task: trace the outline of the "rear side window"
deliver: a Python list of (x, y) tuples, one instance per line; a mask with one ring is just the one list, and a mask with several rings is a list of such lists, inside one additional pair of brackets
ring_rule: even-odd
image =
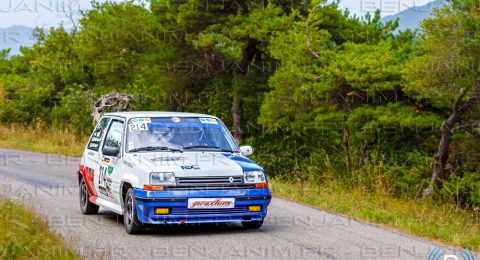
[(106, 117), (107, 118), (102, 118), (96, 127), (89, 142), (87, 147), (91, 150), (98, 151), (100, 147), (100, 144), (103, 138), (104, 134), (110, 120), (110, 118)]

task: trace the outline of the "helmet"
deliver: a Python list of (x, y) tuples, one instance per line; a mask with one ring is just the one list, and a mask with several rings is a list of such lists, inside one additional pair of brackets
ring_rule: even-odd
[(164, 126), (160, 127), (150, 128), (151, 135), (155, 137), (156, 137), (157, 140), (165, 142), (168, 142), (173, 138), (174, 134), (174, 130), (168, 127), (162, 127)]

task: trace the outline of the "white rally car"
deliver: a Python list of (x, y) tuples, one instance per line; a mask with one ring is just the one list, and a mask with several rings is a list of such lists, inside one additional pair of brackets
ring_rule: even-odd
[(124, 225), (129, 234), (139, 233), (143, 231), (145, 224), (183, 224), (240, 221), (245, 228), (260, 228), (266, 215), (271, 195), (264, 169), (247, 158), (253, 152), (250, 146), (239, 147), (223, 123), (216, 117), (201, 114), (162, 112), (119, 112), (104, 115), (94, 130), (87, 145), (80, 163), (78, 174), (80, 205), (83, 214), (97, 214), (99, 206), (124, 216)]

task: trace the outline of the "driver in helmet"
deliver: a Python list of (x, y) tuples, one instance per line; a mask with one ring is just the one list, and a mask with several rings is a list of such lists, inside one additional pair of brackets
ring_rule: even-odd
[(177, 148), (178, 145), (172, 143), (171, 140), (173, 139), (175, 130), (172, 128), (167, 127), (163, 126), (158, 126), (160, 127), (154, 127), (150, 128), (149, 134), (146, 140), (145, 141), (149, 143), (150, 146), (162, 146), (172, 148)]

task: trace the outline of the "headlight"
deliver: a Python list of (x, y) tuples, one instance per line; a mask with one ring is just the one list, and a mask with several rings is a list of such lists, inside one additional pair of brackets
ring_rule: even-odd
[(245, 171), (244, 174), (244, 182), (247, 183), (266, 183), (266, 180), (265, 175), (263, 171)]
[(150, 184), (153, 185), (175, 185), (176, 183), (175, 177), (174, 173), (166, 172), (154, 172), (150, 174)]

